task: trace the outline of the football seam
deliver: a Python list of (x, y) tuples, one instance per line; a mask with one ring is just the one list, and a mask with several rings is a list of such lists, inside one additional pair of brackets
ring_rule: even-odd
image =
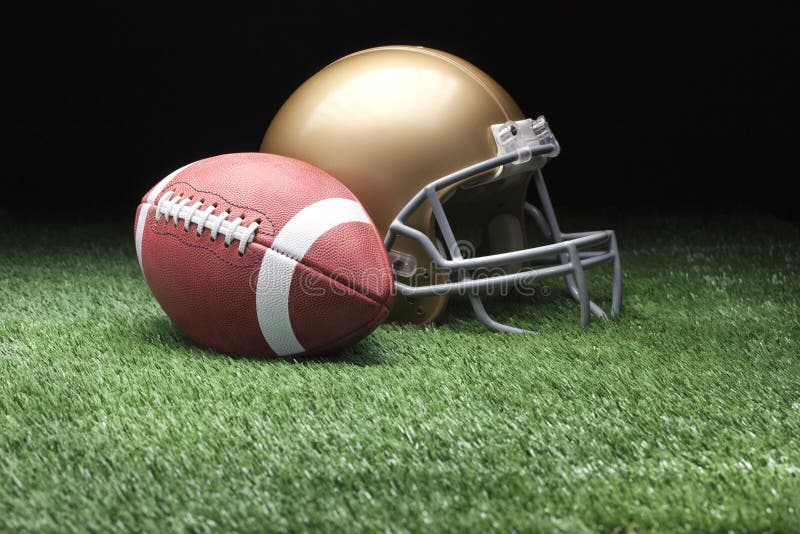
[[(191, 248), (207, 250), (219, 260), (229, 266), (237, 269), (254, 268), (259, 266), (260, 261), (255, 257), (253, 263), (242, 265), (237, 265), (220, 256), (214, 249), (209, 246), (196, 244), (187, 242), (178, 235), (169, 231), (158, 230), (156, 226), (151, 223), (151, 230), (154, 234), (174, 238), (180, 243)], [(249, 252), (249, 247), (246, 247), (246, 252)], [(251, 255), (255, 254), (251, 250)]]
[[(322, 354), (331, 350), (329, 346), (337, 346), (341, 341), (360, 333), (365, 327), (377, 327), (380, 322), (378, 318), (380, 314), (377, 314), (365, 323), (339, 336), (325, 345), (320, 347), (315, 348), (302, 354), (289, 355), (287, 358), (299, 358), (312, 357), (315, 355)], [(380, 307), (389, 311), (388, 307), (383, 305)], [(345, 347), (339, 347), (333, 350), (340, 350)]]
[[(325, 276), (334, 282), (352, 291), (357, 295), (365, 297), (373, 303), (378, 305), (378, 311), (370, 319), (359, 325), (349, 330), (331, 341), (327, 341), (324, 345), (314, 348), (310, 350), (306, 349), (306, 352), (317, 353), (327, 351), (329, 346), (334, 346), (342, 340), (360, 332), (366, 327), (374, 324), (382, 311), (390, 312), (389, 308), (386, 304), (386, 301), (380, 302), (354, 290), (350, 287), (315, 270), (319, 274)], [(304, 355), (287, 355), (287, 357), (293, 357), (302, 356)], [(391, 293), (387, 296), (387, 300), (391, 297)]]
[[(257, 245), (263, 248), (264, 250), (269, 249), (278, 254), (288, 258), (312, 270), (330, 280), (353, 291), (358, 294), (363, 296), (379, 306), (386, 307), (386, 304), (391, 297), (391, 287), (388, 295), (382, 299), (376, 299), (371, 294), (360, 291), (360, 288), (355, 288), (339, 279), (330, 272), (319, 266), (310, 262), (305, 262), (291, 255), (255, 241), (247, 244), (246, 251), (254, 254), (250, 248), (251, 245)], [(256, 260), (252, 263), (244, 265), (237, 265), (220, 256), (211, 246), (205, 245), (201, 245), (187, 242), (178, 235), (170, 231), (159, 230), (155, 224), (151, 223), (150, 227), (152, 232), (157, 235), (167, 236), (175, 239), (181, 244), (189, 247), (208, 251), (220, 261), (229, 266), (237, 269), (252, 268), (258, 267), (260, 261)]]
[(364, 293), (350, 285), (346, 284), (334, 277), (331, 273), (315, 264), (305, 262), (301, 259), (298, 259), (292, 255), (286, 253), (275, 249), (269, 246), (254, 242), (250, 244), (256, 244), (262, 246), (265, 250), (268, 249), (282, 256), (286, 257), (299, 264), (312, 270), (330, 280), (338, 284), (351, 290), (359, 295), (363, 296), (379, 306), (386, 307), (386, 303), (391, 297), (391, 288), (388, 295), (383, 299), (376, 299), (371, 295)]

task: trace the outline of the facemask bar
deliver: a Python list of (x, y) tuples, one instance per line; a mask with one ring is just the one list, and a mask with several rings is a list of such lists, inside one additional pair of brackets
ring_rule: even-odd
[[(461, 292), (466, 293), (479, 320), (492, 330), (514, 333), (524, 333), (529, 331), (496, 322), (487, 313), (478, 292), (485, 289), (526, 282), (541, 278), (564, 276), (570, 295), (580, 303), (582, 324), (588, 325), (591, 312), (602, 318), (607, 318), (602, 309), (589, 299), (584, 273), (584, 268), (609, 261), (613, 261), (612, 317), (618, 312), (621, 300), (621, 269), (615, 233), (610, 230), (561, 234), (540, 170), (536, 171), (534, 180), (542, 205), (543, 213), (531, 204), (526, 204), (525, 209), (545, 236), (553, 240), (552, 244), (516, 251), (466, 259), (462, 255), (438, 195), (440, 190), (458, 182), (468, 183), (487, 171), (510, 164), (527, 162), (537, 156), (557, 154), (559, 147), (550, 133), (553, 143), (529, 142), (506, 151), (495, 157), (455, 172), (432, 182), (417, 193), (392, 222), (385, 238), (385, 246), (390, 252), (397, 236), (403, 236), (414, 240), (420, 244), (439, 269), (457, 272), (460, 276), (459, 281), (422, 286), (413, 286), (396, 281), (395, 286), (398, 293), (410, 297), (422, 297)], [(445, 258), (427, 235), (405, 223), (413, 212), (427, 199), (430, 205), (451, 259)], [(556, 259), (557, 265), (486, 278), (473, 279), (472, 270), (529, 261), (537, 258)], [(608, 251), (578, 251), (583, 247), (592, 247), (608, 243)]]
[[(567, 240), (574, 241), (599, 232), (590, 232), (561, 233), (551, 201), (541, 171), (537, 171), (534, 177), (534, 183), (544, 211), (544, 214), (530, 203), (525, 203), (525, 211), (535, 222), (545, 237), (555, 242), (563, 242)], [(618, 313), (621, 304), (622, 290), (621, 261), (620, 261), (616, 236), (614, 230), (605, 230), (609, 237), (609, 252), (605, 253), (601, 251), (589, 251), (579, 252), (580, 259), (602, 256), (609, 254), (613, 256), (612, 271), (613, 275), (611, 317)], [(572, 297), (580, 303), (580, 289), (572, 275), (566, 275), (565, 282)], [(607, 319), (606, 315), (600, 307), (590, 300), (589, 306), (592, 313), (603, 319)], [(557, 260), (564, 265), (569, 259), (566, 255), (560, 254)]]

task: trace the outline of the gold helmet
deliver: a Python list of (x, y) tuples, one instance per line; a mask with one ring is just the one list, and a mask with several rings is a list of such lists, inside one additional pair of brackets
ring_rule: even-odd
[[(449, 53), (415, 46), (386, 46), (353, 53), (326, 66), (295, 91), (276, 114), (263, 139), (260, 150), (308, 161), (338, 178), (359, 198), (382, 233), (395, 274), (397, 295), (389, 320), (426, 324), (441, 315), (451, 294), (467, 295), (479, 319), (494, 331), (523, 332), (520, 328), (500, 324), (488, 316), (481, 299), (498, 288), (523, 287), (533, 279), (564, 275), (571, 295), (580, 303), (582, 323), (588, 324), (590, 313), (606, 318), (604, 312), (589, 299), (583, 269), (608, 261), (613, 263), (612, 315), (618, 311), (621, 298), (621, 273), (615, 234), (609, 230), (568, 234), (561, 233), (540, 170), (549, 158), (557, 156), (560, 147), (543, 117), (528, 119), (501, 85), (472, 64)], [(524, 218), (529, 217), (549, 243), (542, 246), (527, 248)], [(540, 208), (524, 202), (531, 177), (539, 194)]]

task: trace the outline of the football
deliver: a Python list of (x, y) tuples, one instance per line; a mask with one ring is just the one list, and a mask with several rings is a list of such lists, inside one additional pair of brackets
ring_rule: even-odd
[(216, 156), (186, 165), (163, 178), (143, 197), (137, 209), (134, 228), (136, 252), (143, 274), (154, 296), (176, 327), (200, 345), (231, 354), (276, 357), (324, 354), (353, 343), (370, 333), (386, 317), (392, 301), (393, 276), (381, 236), (360, 203), (344, 185), (317, 167), (292, 158), (262, 153), (241, 153)]

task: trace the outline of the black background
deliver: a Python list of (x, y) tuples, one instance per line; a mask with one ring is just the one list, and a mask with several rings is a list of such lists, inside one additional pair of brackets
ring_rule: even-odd
[(605, 2), (579, 6), (561, 2), (508, 4), (499, 2), (435, 7), (397, 2), (355, 7), (339, 5), (317, 6), (302, 2), (147, 7), (110, 3), (89, 7), (18, 4), (4, 8), (2, 40), (5, 95), (2, 142), (6, 152), (0, 211), (64, 211), (76, 216), (131, 217), (140, 197), (158, 179), (185, 163), (219, 153), (256, 150), (271, 116), (298, 85), (328, 63), (358, 49), (387, 44), (416, 44), (446, 50), (473, 62), (505, 86), (529, 116), (546, 115), (562, 146), (562, 154), (549, 165), (546, 173), (555, 205), (637, 211), (658, 208), (761, 211), (796, 219), (799, 211), (790, 189), (798, 175), (794, 162), (796, 88), (788, 83), (798, 69), (796, 16), (776, 5), (760, 5), (743, 10), (728, 3), (703, 8), (699, 3), (609, 7)]

